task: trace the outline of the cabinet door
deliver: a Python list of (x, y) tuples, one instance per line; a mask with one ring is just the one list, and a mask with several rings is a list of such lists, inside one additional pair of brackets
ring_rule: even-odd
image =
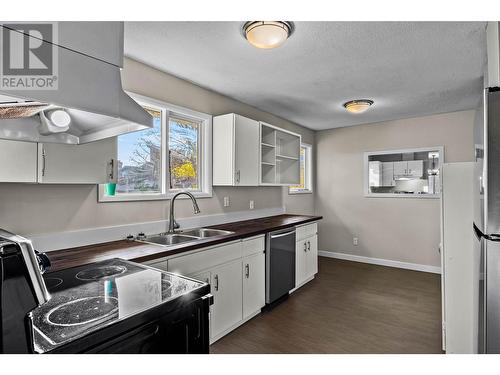
[(259, 124), (257, 121), (249, 119), (239, 115), (235, 115), (235, 172), (234, 185), (243, 186), (257, 186), (259, 183), (259, 152), (260, 148), (259, 135)]
[(382, 165), (382, 186), (393, 186), (395, 185), (394, 180), (394, 163), (392, 162), (383, 162)]
[(393, 163), (394, 169), (394, 175), (397, 176), (402, 176), (407, 174), (408, 164), (406, 161), (399, 161)]
[(80, 145), (72, 145), (49, 143), (39, 144), (38, 157), (38, 181), (42, 183), (64, 183), (87, 184), (104, 183), (116, 180), (117, 167), (116, 162), (116, 137)]
[(412, 176), (413, 177), (422, 177), (423, 175), (423, 161), (421, 160), (412, 160), (414, 161), (409, 161), (407, 162), (408, 166), (408, 174)]
[(369, 164), (369, 186), (377, 187), (381, 186), (382, 181), (381, 164), (379, 161), (370, 161)]
[(314, 276), (318, 271), (318, 252), (317, 235), (316, 235), (309, 238), (305, 241), (307, 245), (306, 269), (306, 278)]
[(33, 183), (37, 181), (37, 143), (6, 140), (0, 140), (0, 182), (31, 182)]
[(261, 309), (265, 304), (265, 257), (264, 252), (243, 258), (243, 320)]
[(307, 278), (307, 240), (303, 240), (296, 242), (296, 287), (302, 284)]
[(242, 259), (217, 267), (211, 270), (211, 288), (214, 299), (214, 303), (211, 307), (211, 331), (210, 335), (211, 339), (226, 331), (242, 320)]

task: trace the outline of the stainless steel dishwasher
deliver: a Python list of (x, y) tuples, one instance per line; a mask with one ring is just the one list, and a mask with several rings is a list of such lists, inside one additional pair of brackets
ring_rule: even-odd
[(281, 230), (268, 233), (266, 237), (266, 303), (270, 304), (282, 297), (288, 294), (291, 289), (295, 288), (295, 246), (296, 239), (295, 228)]

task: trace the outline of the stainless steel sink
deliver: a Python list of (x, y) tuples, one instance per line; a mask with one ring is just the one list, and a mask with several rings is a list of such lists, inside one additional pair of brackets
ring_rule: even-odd
[(205, 238), (228, 235), (234, 233), (234, 232), (216, 229), (206, 228), (197, 228), (178, 233), (167, 233), (148, 236), (144, 239), (139, 240), (139, 241), (148, 243), (152, 243), (164, 246), (171, 246), (187, 242), (194, 242)]
[(198, 237), (181, 234), (167, 234), (163, 235), (157, 235), (149, 236), (141, 241), (146, 242), (153, 243), (166, 246), (170, 246), (182, 243), (188, 242), (195, 241), (199, 239)]
[(234, 232), (223, 230), (207, 228), (196, 228), (198, 229), (193, 229), (185, 231), (182, 232), (182, 235), (186, 235), (193, 236), (200, 238), (205, 238), (219, 236), (229, 235), (234, 233)]

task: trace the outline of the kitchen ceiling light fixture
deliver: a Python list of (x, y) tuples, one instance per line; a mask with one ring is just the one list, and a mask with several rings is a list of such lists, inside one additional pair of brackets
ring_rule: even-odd
[(374, 101), (367, 99), (360, 99), (356, 100), (352, 100), (347, 102), (343, 104), (344, 108), (349, 112), (355, 114), (363, 113), (364, 112), (374, 104)]
[(249, 21), (244, 24), (242, 29), (243, 35), (249, 43), (258, 48), (265, 49), (270, 49), (278, 47), (284, 43), (289, 38), (293, 31), (294, 27), (292, 22), (286, 21)]

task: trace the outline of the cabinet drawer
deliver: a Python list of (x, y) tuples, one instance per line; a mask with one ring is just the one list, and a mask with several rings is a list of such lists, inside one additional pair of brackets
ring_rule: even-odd
[(243, 240), (242, 245), (242, 255), (243, 257), (255, 254), (261, 253), (264, 251), (265, 247), (265, 236), (258, 236), (260, 237)]
[(241, 242), (237, 242), (197, 252), (193, 254), (178, 257), (168, 260), (168, 271), (183, 275), (187, 275), (196, 273), (236, 259), (241, 258), (242, 254), (241, 249)]
[(314, 236), (317, 232), (317, 223), (311, 223), (313, 224), (308, 224), (296, 227), (296, 239), (297, 241), (302, 240), (308, 237)]

